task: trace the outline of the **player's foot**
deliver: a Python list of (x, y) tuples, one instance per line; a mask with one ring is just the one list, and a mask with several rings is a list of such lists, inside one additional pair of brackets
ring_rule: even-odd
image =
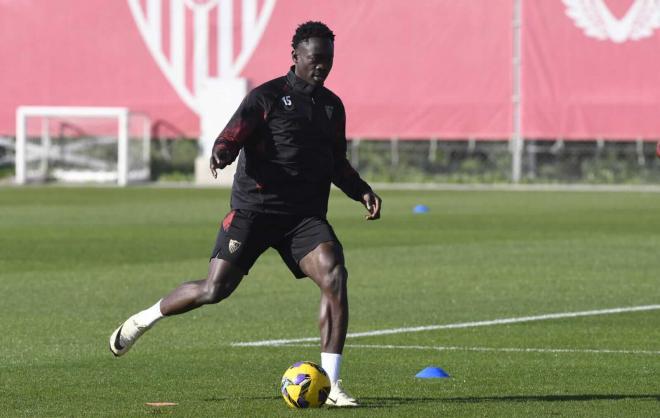
[(352, 397), (345, 392), (341, 385), (342, 381), (343, 380), (339, 380), (331, 385), (331, 389), (325, 404), (327, 405), (339, 407), (352, 407), (359, 406), (358, 402)]
[(148, 330), (151, 326), (144, 326), (137, 323), (134, 315), (124, 322), (121, 326), (116, 329), (110, 337), (109, 343), (111, 352), (117, 357), (121, 356), (127, 352), (142, 334)]

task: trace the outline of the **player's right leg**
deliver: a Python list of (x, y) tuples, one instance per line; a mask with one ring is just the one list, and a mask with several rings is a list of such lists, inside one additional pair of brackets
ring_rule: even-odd
[(162, 317), (184, 313), (206, 304), (218, 303), (233, 292), (259, 256), (269, 247), (271, 238), (268, 219), (254, 212), (239, 210), (233, 210), (226, 215), (221, 224), (210, 259), (208, 275), (206, 279), (184, 283), (163, 299), (151, 307), (134, 315), (117, 328), (110, 338), (110, 349), (115, 356), (120, 356), (126, 353), (140, 336), (149, 329)]
[(244, 275), (242, 269), (225, 260), (212, 258), (209, 264), (209, 271), (206, 279), (183, 283), (167, 296), (153, 306), (134, 315), (129, 318), (112, 333), (109, 342), (111, 352), (116, 356), (120, 356), (126, 353), (134, 345), (138, 338), (153, 326), (162, 317), (184, 313), (204, 305), (217, 303), (226, 298), (235, 290)]

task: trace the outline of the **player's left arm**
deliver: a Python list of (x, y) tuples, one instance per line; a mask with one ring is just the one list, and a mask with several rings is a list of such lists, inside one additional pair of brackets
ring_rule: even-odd
[(334, 162), (332, 182), (348, 196), (354, 200), (359, 201), (366, 207), (368, 213), (364, 218), (368, 220), (374, 220), (379, 219), (382, 205), (382, 200), (360, 176), (357, 172), (350, 164), (346, 156), (347, 148), (347, 142), (345, 132), (346, 117), (343, 106), (340, 102), (339, 108), (334, 116), (333, 121), (335, 128), (335, 136), (333, 146)]

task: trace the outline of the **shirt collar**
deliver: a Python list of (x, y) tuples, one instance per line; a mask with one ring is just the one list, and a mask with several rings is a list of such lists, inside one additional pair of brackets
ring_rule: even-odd
[(295, 66), (291, 66), (289, 71), (287, 75), (287, 82), (292, 88), (295, 92), (310, 96), (316, 91), (316, 86), (313, 85), (298, 77), (295, 73)]

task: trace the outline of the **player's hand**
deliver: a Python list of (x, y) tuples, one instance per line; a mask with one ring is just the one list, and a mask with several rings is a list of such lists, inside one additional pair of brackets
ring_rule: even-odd
[(365, 217), (366, 220), (376, 220), (380, 218), (380, 213), (382, 205), (382, 200), (377, 194), (371, 191), (362, 195), (362, 202), (367, 209), (369, 213)]
[(217, 178), (217, 170), (225, 168), (228, 164), (228, 161), (231, 161), (229, 150), (225, 147), (221, 145), (215, 145), (212, 151), (212, 155), (210, 159), (210, 171), (214, 178)]
[(219, 159), (215, 154), (212, 154), (211, 158), (210, 159), (210, 169), (211, 173), (214, 178), (217, 178), (217, 170), (220, 169), (224, 168)]

